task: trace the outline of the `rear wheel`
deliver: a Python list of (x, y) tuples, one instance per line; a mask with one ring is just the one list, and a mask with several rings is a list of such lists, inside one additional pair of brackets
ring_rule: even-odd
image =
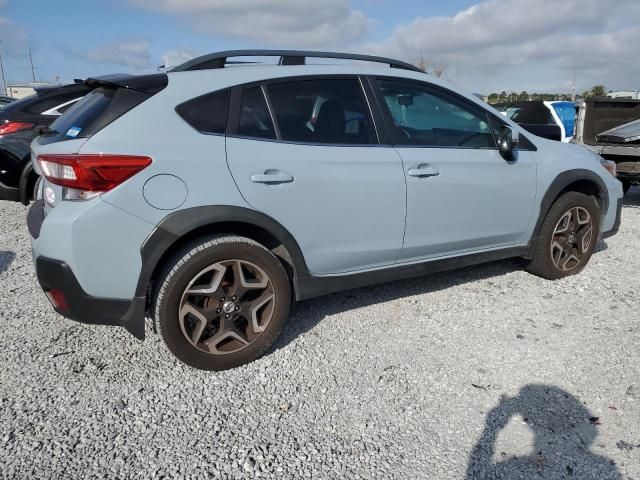
[(584, 268), (591, 256), (599, 235), (600, 221), (600, 210), (595, 198), (576, 192), (568, 192), (557, 199), (548, 212), (542, 225), (535, 245), (533, 257), (527, 267), (528, 271), (541, 277), (554, 280), (578, 273)]
[(222, 370), (235, 367), (252, 361), (265, 352), (275, 341), (287, 319), (291, 300), (289, 280), (283, 266), (271, 252), (258, 243), (243, 237), (225, 236), (197, 241), (176, 255), (169, 264), (155, 300), (155, 317), (162, 337), (170, 351), (185, 363), (196, 368), (208, 370)]

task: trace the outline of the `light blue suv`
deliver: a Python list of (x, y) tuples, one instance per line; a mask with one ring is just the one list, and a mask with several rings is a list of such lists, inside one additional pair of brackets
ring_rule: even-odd
[[(28, 218), (38, 280), (58, 313), (81, 322), (123, 326), (138, 338), (144, 338), (145, 316), (152, 317), (169, 349), (184, 362), (199, 369), (221, 370), (254, 360), (271, 346), (284, 326), (293, 300), (509, 257), (522, 257), (531, 272), (552, 280), (579, 272), (586, 265), (599, 238), (613, 235), (619, 228), (622, 190), (613, 165), (581, 147), (537, 138), (474, 97), (405, 63), (380, 57), (299, 51), (229, 51), (198, 57), (164, 74), (86, 80), (92, 92), (53, 124), (50, 131), (33, 141), (33, 165), (44, 178)], [(278, 64), (243, 63), (227, 59), (258, 56), (279, 58)], [(306, 64), (310, 57), (340, 59), (339, 64)]]

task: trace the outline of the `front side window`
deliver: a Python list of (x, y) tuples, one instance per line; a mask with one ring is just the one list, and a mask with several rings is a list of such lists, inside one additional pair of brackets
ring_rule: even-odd
[(404, 82), (383, 80), (378, 81), (393, 122), (395, 144), (402, 145), (471, 148), (495, 148), (495, 142), (492, 130), (488, 122), (487, 115), (467, 106), (459, 99), (436, 91), (426, 86)]
[(268, 86), (268, 92), (282, 139), (286, 141), (321, 144), (336, 144), (355, 145), (375, 143), (375, 133), (363, 91), (357, 79), (320, 79), (272, 84)]

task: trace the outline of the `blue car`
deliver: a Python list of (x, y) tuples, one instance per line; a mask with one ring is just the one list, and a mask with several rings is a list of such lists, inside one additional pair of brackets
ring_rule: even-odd
[[(355, 288), (509, 257), (521, 257), (530, 273), (554, 280), (580, 272), (587, 264), (598, 239), (616, 234), (620, 223), (622, 188), (612, 163), (583, 148), (536, 137), (476, 97), (398, 60), (340, 53), (289, 51), (228, 51), (198, 57), (166, 73), (84, 81), (91, 92), (31, 144), (34, 167), (44, 177), (27, 217), (37, 278), (57, 313), (81, 322), (122, 326), (138, 338), (144, 338), (146, 316), (153, 319), (169, 350), (187, 364), (200, 369), (222, 370), (250, 362), (268, 350), (285, 326), (292, 302)], [(231, 58), (279, 56), (279, 65), (241, 64)], [(315, 56), (352, 62), (307, 64)]]

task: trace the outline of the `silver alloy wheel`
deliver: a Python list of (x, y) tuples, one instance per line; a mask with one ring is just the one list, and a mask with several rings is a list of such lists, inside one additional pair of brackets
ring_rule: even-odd
[(248, 261), (234, 259), (215, 263), (198, 273), (187, 286), (181, 298), (178, 315), (181, 329), (186, 339), (196, 348), (209, 354), (228, 354), (243, 349), (255, 341), (266, 328), (273, 315), (275, 303), (275, 292), (271, 281), (266, 273), (258, 266)]
[(567, 272), (577, 267), (581, 262), (584, 256), (588, 253), (592, 243), (593, 237), (593, 222), (590, 214), (584, 207), (573, 207), (564, 213), (557, 223), (553, 233), (550, 246), (552, 262), (559, 270)]

